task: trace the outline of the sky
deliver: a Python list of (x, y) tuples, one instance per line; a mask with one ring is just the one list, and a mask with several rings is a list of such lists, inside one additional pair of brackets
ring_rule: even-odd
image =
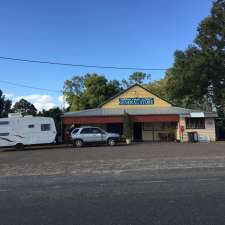
[[(195, 39), (197, 26), (203, 18), (209, 15), (212, 2), (211, 0), (116, 0), (22, 0), (0, 0), (0, 56), (19, 58), (24, 58), (47, 61), (54, 61), (66, 63), (129, 67), (154, 68), (168, 68), (172, 66), (174, 58), (174, 50), (184, 50)], [(0, 88), (6, 96), (14, 102), (23, 97), (34, 104), (38, 110), (51, 108), (57, 106), (62, 106), (62, 96), (61, 91), (65, 80), (70, 78), (74, 75), (83, 75), (87, 73), (97, 73), (103, 75), (108, 79), (126, 79), (134, 70), (123, 70), (84, 68), (29, 63), (0, 60)], [(44, 91), (13, 86), (2, 81), (12, 82), (36, 87), (56, 90), (57, 92)], [(149, 71), (152, 81), (164, 77), (164, 71)]]

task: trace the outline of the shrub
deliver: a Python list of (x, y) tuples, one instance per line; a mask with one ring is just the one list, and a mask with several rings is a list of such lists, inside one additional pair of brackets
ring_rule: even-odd
[(132, 139), (133, 135), (133, 124), (129, 114), (125, 111), (124, 110), (123, 121), (123, 135), (124, 135), (126, 139)]

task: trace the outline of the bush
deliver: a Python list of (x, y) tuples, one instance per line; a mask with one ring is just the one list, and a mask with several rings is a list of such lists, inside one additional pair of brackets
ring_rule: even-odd
[(129, 114), (125, 111), (124, 110), (123, 121), (123, 135), (124, 135), (126, 139), (132, 139), (133, 135), (133, 124)]

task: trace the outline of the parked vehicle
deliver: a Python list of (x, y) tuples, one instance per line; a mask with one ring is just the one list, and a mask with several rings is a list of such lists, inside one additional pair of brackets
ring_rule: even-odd
[(77, 147), (81, 147), (86, 143), (103, 143), (107, 144), (111, 146), (115, 146), (120, 139), (120, 135), (116, 133), (109, 133), (102, 129), (97, 127), (85, 126), (86, 127), (75, 128), (71, 133), (71, 137), (75, 146)]
[(14, 146), (18, 149), (23, 149), (25, 145), (44, 144), (53, 143), (55, 139), (56, 135), (56, 131), (55, 124), (53, 119), (48, 117), (42, 117), (24, 116), (24, 117), (20, 114), (9, 114), (8, 118), (0, 118), (0, 147)]

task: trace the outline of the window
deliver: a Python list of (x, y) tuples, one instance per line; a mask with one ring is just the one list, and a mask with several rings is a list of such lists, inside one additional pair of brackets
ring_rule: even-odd
[(73, 130), (72, 133), (72, 134), (76, 134), (79, 130), (79, 128), (77, 128)]
[(91, 128), (91, 131), (93, 134), (97, 134), (102, 133), (100, 129), (96, 128)]
[(51, 129), (50, 124), (41, 124), (41, 131), (49, 131)]
[(99, 129), (97, 128), (83, 128), (80, 133), (83, 134), (99, 134), (103, 132)]
[(214, 120), (212, 119), (208, 119), (206, 120), (208, 125), (213, 125), (214, 124)]
[(186, 118), (186, 129), (205, 129), (205, 119), (203, 118)]
[(34, 124), (30, 124), (29, 123), (28, 128), (34, 128)]
[(9, 136), (9, 133), (0, 133), (0, 136)]
[(0, 125), (8, 125), (9, 123), (9, 121), (0, 121)]
[(91, 134), (92, 132), (91, 133), (91, 128), (83, 128), (81, 132), (79, 133), (84, 134)]

